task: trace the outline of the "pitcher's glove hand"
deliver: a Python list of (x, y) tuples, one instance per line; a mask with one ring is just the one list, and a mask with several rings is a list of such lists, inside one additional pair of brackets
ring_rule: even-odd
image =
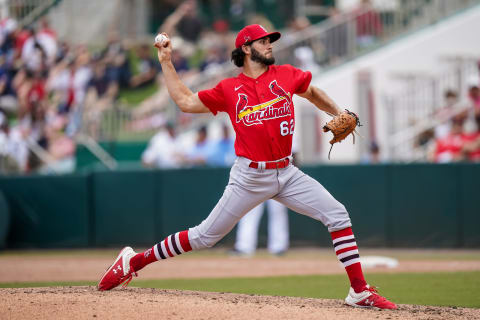
[(361, 126), (359, 118), (356, 114), (346, 109), (343, 112), (336, 116), (323, 127), (323, 131), (326, 132), (330, 131), (333, 133), (333, 137), (330, 142), (331, 146), (328, 157), (330, 160), (330, 153), (334, 143), (340, 142), (346, 138), (349, 134), (353, 134), (353, 141), (355, 144), (355, 138), (354, 131), (357, 125)]

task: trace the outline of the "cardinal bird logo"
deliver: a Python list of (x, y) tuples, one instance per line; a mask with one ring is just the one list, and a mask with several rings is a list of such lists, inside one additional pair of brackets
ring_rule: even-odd
[(268, 120), (277, 118), (286, 117), (291, 115), (291, 94), (286, 92), (283, 88), (278, 85), (277, 80), (273, 80), (268, 86), (270, 90), (276, 97), (275, 98), (257, 105), (251, 106), (248, 105), (248, 96), (244, 93), (239, 93), (236, 106), (237, 116), (237, 123), (243, 121), (244, 124), (248, 126), (262, 124), (262, 120)]
[(291, 100), (290, 95), (285, 92), (285, 90), (278, 85), (276, 80), (274, 80), (270, 83), (269, 87), (271, 91), (271, 92), (280, 97), (285, 97), (287, 101), (286, 103), (291, 104)]

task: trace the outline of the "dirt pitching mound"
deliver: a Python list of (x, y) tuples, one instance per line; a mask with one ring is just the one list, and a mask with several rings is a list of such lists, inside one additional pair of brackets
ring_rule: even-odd
[(340, 300), (263, 296), (238, 294), (131, 288), (120, 290), (116, 289), (108, 292), (99, 292), (93, 287), (49, 287), (47, 288), (32, 288), (0, 289), (0, 314), (3, 319), (148, 319), (154, 318), (175, 320), (180, 319), (243, 319), (247, 320), (262, 319), (352, 319), (358, 320), (369, 319), (480, 319), (480, 310), (464, 308), (434, 307), (407, 305), (400, 305), (398, 310), (390, 311), (382, 310), (358, 309), (347, 306)]

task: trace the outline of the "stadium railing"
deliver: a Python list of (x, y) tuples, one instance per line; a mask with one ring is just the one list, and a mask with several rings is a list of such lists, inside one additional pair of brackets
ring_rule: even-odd
[(34, 22), (39, 18), (46, 14), (46, 13), (51, 7), (55, 6), (63, 0), (4, 0), (0, 2), (0, 8), (2, 9), (2, 13), (6, 16), (14, 18), (21, 25), (25, 26), (29, 25)]

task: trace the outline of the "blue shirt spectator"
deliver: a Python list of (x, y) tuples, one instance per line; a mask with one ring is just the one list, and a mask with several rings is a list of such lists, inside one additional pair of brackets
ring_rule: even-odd
[(221, 167), (230, 167), (233, 163), (236, 156), (234, 146), (234, 139), (230, 138), (229, 130), (228, 126), (224, 125), (223, 128), (223, 135), (221, 139), (214, 143), (212, 143), (207, 160), (207, 164), (212, 166)]

